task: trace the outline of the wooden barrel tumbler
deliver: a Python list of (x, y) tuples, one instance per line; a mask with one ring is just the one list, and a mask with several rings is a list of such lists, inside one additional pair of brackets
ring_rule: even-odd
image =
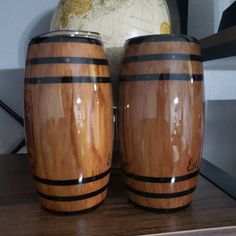
[(25, 121), (28, 155), (32, 168), (34, 178), (41, 205), (47, 209), (58, 212), (79, 212), (90, 209), (100, 204), (106, 197), (109, 178), (109, 170), (111, 165), (113, 125), (112, 114), (112, 88), (108, 65), (100, 39), (99, 35), (95, 33), (84, 32), (58, 31), (34, 38), (29, 45), (27, 56), (25, 78)]
[(202, 147), (204, 123), (204, 99), (203, 70), (199, 45), (194, 38), (184, 35), (153, 35), (134, 38), (127, 41), (125, 55), (121, 72), (120, 101), (120, 150), (122, 158), (122, 166), (124, 173), (130, 201), (142, 207), (165, 211), (169, 211), (181, 209), (191, 203), (196, 186)]

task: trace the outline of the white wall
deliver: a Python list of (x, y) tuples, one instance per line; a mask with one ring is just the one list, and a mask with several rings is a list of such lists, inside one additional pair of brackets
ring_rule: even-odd
[[(223, 11), (236, 0), (189, 0), (188, 32), (188, 34), (200, 39), (202, 38), (218, 32), (218, 30)], [(236, 74), (236, 70), (235, 56), (234, 58), (222, 59), (205, 63), (205, 71), (204, 75), (205, 79), (205, 96), (207, 100), (219, 100), (236, 99), (236, 82), (235, 78)]]
[(204, 69), (205, 89), (206, 87), (205, 94), (206, 100), (235, 100), (236, 98), (236, 83), (235, 79), (236, 75), (236, 56), (232, 57), (215, 60), (209, 61), (204, 63)]
[(217, 32), (220, 22), (222, 14), (222, 13), (229, 5), (235, 1), (236, 0), (189, 0), (189, 5), (188, 26), (188, 34), (189, 34), (199, 39), (200, 39), (207, 36)]
[(27, 43), (31, 37), (49, 30), (49, 24), (51, 17), (52, 11), (58, 2), (58, 0), (0, 0), (0, 27), (1, 31), (0, 44), (0, 69), (24, 68), (24, 61), (25, 51)]
[[(28, 42), (33, 37), (37, 35), (48, 31), (49, 29), (52, 12), (59, 0), (0, 0), (0, 27), (1, 31), (0, 36), (0, 99), (2, 100), (20, 115), (23, 117), (23, 84), (25, 55)], [(19, 124), (0, 108), (0, 153), (8, 152), (14, 148), (24, 136), (24, 131), (20, 124)]]
[(205, 84), (205, 99), (208, 100), (235, 100), (236, 98), (236, 80), (235, 82), (236, 74), (236, 70), (217, 70), (213, 69), (215, 70), (205, 70), (204, 74)]

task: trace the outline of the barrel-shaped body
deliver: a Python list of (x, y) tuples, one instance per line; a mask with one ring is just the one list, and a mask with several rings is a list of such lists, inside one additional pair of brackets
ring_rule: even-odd
[(84, 32), (57, 32), (35, 38), (31, 42), (28, 49), (25, 77), (25, 122), (28, 154), (31, 164), (38, 195), (42, 206), (50, 210), (61, 212), (75, 212), (89, 209), (101, 203), (106, 197), (109, 178), (109, 171), (111, 163), (112, 147), (112, 91), (108, 64), (98, 35)]
[(121, 72), (120, 101), (120, 150), (122, 158), (122, 165), (124, 172), (130, 200), (135, 203), (144, 207), (165, 210), (175, 210), (191, 204), (193, 193), (196, 186), (202, 147), (204, 119), (204, 99), (203, 72), (199, 47), (195, 39), (182, 35), (178, 36), (172, 35), (154, 35), (135, 38), (127, 41), (125, 55)]

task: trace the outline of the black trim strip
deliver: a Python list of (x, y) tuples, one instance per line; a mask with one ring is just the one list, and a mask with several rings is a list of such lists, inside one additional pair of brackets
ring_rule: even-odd
[(179, 61), (177, 60), (188, 61), (197, 61), (202, 62), (202, 60), (200, 55), (186, 54), (151, 54), (147, 55), (141, 55), (128, 57), (124, 58), (123, 64), (124, 63), (137, 62), (150, 61), (167, 60), (174, 60)]
[[(21, 117), (7, 105), (2, 101), (0, 99), (0, 108), (1, 108), (6, 112), (13, 118), (17, 121), (24, 127), (24, 121), (22, 117)], [(25, 140), (23, 137), (23, 140), (9, 153), (14, 154), (15, 154), (21, 149), (25, 146)]]
[(191, 188), (191, 189), (180, 192), (172, 193), (152, 193), (140, 191), (131, 187), (127, 185), (127, 190), (133, 193), (134, 194), (144, 197), (149, 198), (166, 199), (172, 198), (176, 198), (191, 194), (192, 193), (193, 193), (196, 188), (197, 187)]
[(99, 40), (91, 38), (79, 37), (61, 36), (54, 36), (52, 37), (37, 37), (32, 39), (30, 43), (30, 45), (35, 44), (46, 43), (50, 43), (59, 42), (57, 43), (64, 42), (77, 43), (81, 43), (94, 44), (103, 46), (102, 45), (102, 44)]
[(72, 201), (78, 201), (83, 200), (94, 197), (95, 196), (100, 194), (105, 191), (108, 187), (108, 184), (102, 188), (98, 190), (87, 194), (75, 196), (53, 196), (44, 194), (38, 191), (37, 192), (38, 195), (42, 198), (52, 201), (59, 201), (63, 202)]
[(147, 177), (134, 174), (130, 173), (128, 173), (123, 170), (123, 171), (126, 176), (127, 177), (140, 181), (154, 183), (172, 183), (181, 182), (192, 178), (197, 176), (199, 172), (199, 170), (196, 171), (187, 175), (174, 177)]
[(172, 41), (177, 42), (190, 42), (199, 44), (196, 38), (186, 35), (177, 35), (171, 34), (169, 35), (153, 35), (141, 36), (129, 39), (126, 42), (126, 46), (129, 45), (135, 44), (139, 44), (149, 42), (168, 42)]
[(84, 178), (80, 181), (79, 179), (65, 180), (51, 180), (38, 177), (33, 175), (34, 180), (40, 183), (49, 185), (58, 186), (65, 186), (78, 185), (87, 183), (96, 181), (101, 179), (105, 177), (110, 173), (110, 169), (108, 169), (108, 170), (98, 175), (90, 177)]
[(111, 78), (109, 77), (72, 77), (73, 76), (69, 77), (38, 77), (34, 78), (30, 77), (31, 78), (26, 78), (26, 80), (25, 84), (48, 84), (73, 83), (111, 83)]
[(45, 64), (87, 64), (104, 65), (108, 65), (108, 61), (105, 59), (90, 58), (74, 57), (48, 57), (44, 58), (36, 58), (28, 59), (26, 62), (26, 66), (32, 65)]
[(26, 139), (22, 139), (22, 141), (9, 153), (12, 154), (17, 154), (18, 152), (19, 151), (26, 145), (25, 140)]
[(203, 75), (199, 74), (192, 74), (194, 75), (188, 74), (142, 74), (140, 75), (124, 75), (120, 76), (120, 80), (121, 82), (136, 81), (144, 81), (161, 80), (183, 80), (192, 81), (190, 80), (197, 81), (202, 81), (203, 79)]
[(21, 117), (13, 110), (7, 105), (2, 101), (0, 99), (0, 108), (2, 108), (4, 110), (12, 117), (17, 121), (23, 126), (24, 126), (24, 119)]

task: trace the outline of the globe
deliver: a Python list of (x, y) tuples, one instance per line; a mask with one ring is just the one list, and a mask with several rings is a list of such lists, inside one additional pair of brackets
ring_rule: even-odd
[(53, 17), (51, 27), (52, 30), (64, 29), (94, 31), (98, 31), (103, 36), (103, 40), (105, 44), (105, 47), (122, 47), (126, 39), (142, 35), (165, 33), (170, 33), (170, 19), (168, 9), (165, 0), (61, 0), (58, 5)]
[(51, 30), (78, 30), (93, 31), (100, 33), (105, 47), (111, 70), (113, 84), (114, 104), (116, 106), (118, 102), (118, 97), (117, 88), (118, 78), (123, 52), (123, 46), (126, 40), (133, 37), (152, 34), (166, 34), (171, 33), (170, 18), (168, 8), (165, 0), (61, 0), (58, 5), (54, 13), (51, 24)]
[(165, 0), (61, 0), (55, 10), (52, 18), (51, 27), (51, 31), (62, 30), (79, 30), (97, 32), (101, 34), (102, 40), (106, 50), (106, 54), (109, 62), (111, 72), (113, 89), (113, 101), (114, 105), (115, 127), (114, 141), (113, 146), (114, 150), (118, 149), (118, 131), (117, 127), (118, 101), (118, 95), (119, 73), (123, 56), (124, 48), (123, 46), (126, 40), (130, 38), (143, 35), (158, 34), (167, 34), (171, 33), (170, 17), (168, 8)]

